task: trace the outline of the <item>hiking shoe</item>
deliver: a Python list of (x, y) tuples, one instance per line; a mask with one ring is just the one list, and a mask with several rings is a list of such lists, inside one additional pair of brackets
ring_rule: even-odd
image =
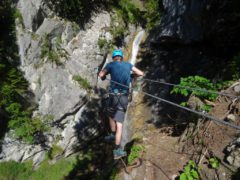
[(114, 134), (110, 134), (110, 135), (104, 137), (104, 140), (107, 142), (111, 143), (115, 141), (115, 135)]
[(113, 151), (114, 159), (118, 159), (127, 155), (126, 151), (123, 150), (119, 148), (114, 150)]

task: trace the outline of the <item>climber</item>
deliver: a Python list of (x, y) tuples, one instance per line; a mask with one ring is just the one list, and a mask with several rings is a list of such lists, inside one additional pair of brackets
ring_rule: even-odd
[(144, 74), (143, 72), (128, 62), (123, 61), (123, 52), (117, 49), (113, 51), (112, 56), (113, 62), (108, 63), (104, 69), (99, 73), (99, 77), (105, 81), (107, 73), (111, 75), (111, 81), (109, 95), (109, 106), (107, 109), (107, 115), (109, 119), (109, 123), (111, 131), (111, 134), (105, 137), (105, 141), (111, 141), (111, 142), (115, 141), (115, 148), (113, 151), (114, 159), (118, 159), (122, 157), (126, 156), (126, 152), (120, 146), (121, 139), (122, 137), (122, 133), (123, 123), (128, 103), (128, 99), (129, 87), (131, 80), (131, 72), (137, 76), (143, 76)]

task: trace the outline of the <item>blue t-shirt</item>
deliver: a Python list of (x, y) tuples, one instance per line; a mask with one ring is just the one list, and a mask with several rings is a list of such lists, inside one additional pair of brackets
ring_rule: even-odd
[(120, 90), (128, 90), (128, 88), (120, 85), (121, 84), (122, 84), (129, 87), (129, 85), (131, 81), (131, 71), (133, 67), (133, 65), (128, 62), (120, 61), (116, 61), (108, 63), (104, 69), (111, 75), (111, 80), (114, 81), (118, 82), (119, 84), (112, 82), (111, 83), (111, 90), (117, 89)]

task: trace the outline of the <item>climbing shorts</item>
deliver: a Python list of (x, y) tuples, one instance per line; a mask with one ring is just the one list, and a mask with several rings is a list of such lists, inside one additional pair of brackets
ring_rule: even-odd
[(124, 121), (125, 115), (127, 109), (128, 103), (128, 94), (124, 93), (109, 93), (108, 101), (107, 103), (107, 107), (106, 112), (107, 110), (107, 116), (110, 117), (116, 121), (122, 123)]

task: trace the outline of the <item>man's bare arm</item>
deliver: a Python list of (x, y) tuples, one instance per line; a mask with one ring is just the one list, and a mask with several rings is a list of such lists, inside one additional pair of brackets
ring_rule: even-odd
[(106, 69), (102, 70), (101, 70), (98, 76), (103, 80), (106, 78), (107, 73), (108, 73)]
[(144, 72), (139, 69), (135, 67), (132, 68), (133, 73), (137, 75), (138, 76), (143, 76), (144, 74)]

